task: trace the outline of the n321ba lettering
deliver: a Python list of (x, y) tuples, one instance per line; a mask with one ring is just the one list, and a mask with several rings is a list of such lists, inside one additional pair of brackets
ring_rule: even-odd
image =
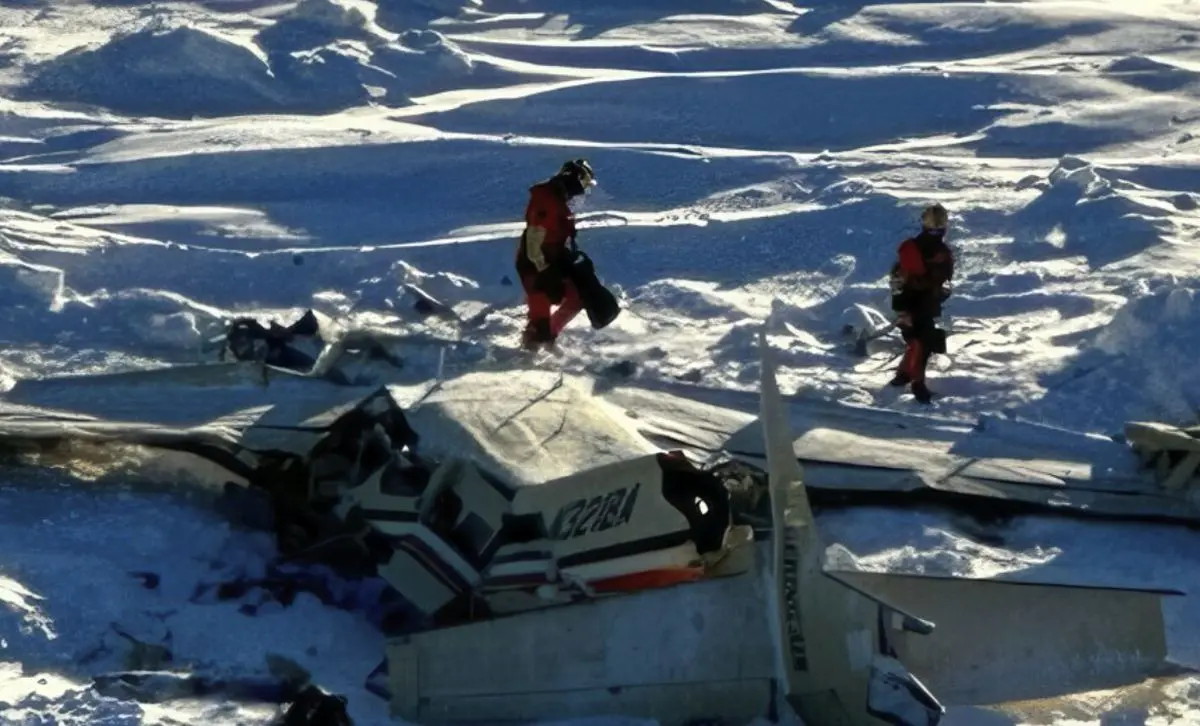
[(636, 483), (631, 487), (623, 487), (598, 496), (580, 498), (569, 502), (559, 510), (550, 529), (550, 536), (557, 540), (566, 540), (623, 526), (631, 520), (640, 489), (640, 483)]

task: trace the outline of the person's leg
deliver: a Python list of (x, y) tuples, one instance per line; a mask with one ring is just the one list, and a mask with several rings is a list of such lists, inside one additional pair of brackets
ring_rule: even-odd
[(914, 398), (923, 403), (929, 403), (933, 396), (926, 384), (926, 372), (928, 363), (933, 351), (934, 343), (934, 337), (937, 333), (935, 322), (933, 318), (923, 316), (914, 320), (913, 340), (917, 343), (910, 362), (911, 388)]
[(533, 348), (552, 342), (554, 337), (551, 321), (551, 303), (547, 296), (534, 288), (532, 277), (522, 277), (521, 282), (525, 292), (527, 308), (527, 325), (522, 336), (522, 346), (528, 348)]
[(572, 281), (566, 280), (564, 284), (564, 293), (560, 305), (551, 317), (550, 326), (551, 335), (556, 338), (567, 325), (582, 311), (583, 305), (577, 289)]
[(890, 385), (900, 387), (906, 386), (913, 381), (913, 362), (920, 354), (920, 344), (915, 333), (912, 317), (907, 313), (901, 313), (897, 318), (897, 326), (906, 345), (904, 353), (891, 380)]

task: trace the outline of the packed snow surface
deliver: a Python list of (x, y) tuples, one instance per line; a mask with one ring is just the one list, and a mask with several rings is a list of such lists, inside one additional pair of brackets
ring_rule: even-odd
[[(711, 0), (677, 3), (595, 0), (316, 0), (227, 3), (33, 0), (0, 6), (0, 381), (57, 373), (122, 370), (212, 359), (203, 344), (234, 313), (290, 321), (310, 307), (342, 325), (445, 334), (446, 323), (417, 317), (401, 283), (414, 283), (459, 306), (496, 306), (472, 335), (490, 345), (512, 345), (524, 321), (511, 261), (529, 186), (580, 155), (594, 163), (600, 185), (579, 205), (581, 243), (626, 307), (612, 327), (595, 333), (581, 318), (563, 338), (566, 368), (634, 359), (639, 374), (753, 391), (758, 375), (755, 329), (770, 318), (784, 387), (867, 404), (889, 376), (886, 353), (865, 361), (847, 354), (841, 330), (859, 304), (887, 311), (886, 271), (924, 204), (939, 200), (950, 210), (959, 270), (950, 302), (950, 355), (935, 358), (931, 378), (938, 414), (967, 417), (999, 410), (1049, 424), (1112, 435), (1130, 418), (1193, 424), (1200, 420), (1200, 246), (1200, 6), (1192, 0), (860, 3)], [(262, 567), (271, 547), (168, 495), (63, 488), (13, 477), (0, 498), (0, 724), (260, 723), (268, 712), (234, 704), (135, 704), (89, 690), (87, 676), (119, 662), (122, 627), (144, 643), (166, 638), (176, 660), (256, 673), (270, 654), (286, 656), (347, 697), (360, 724), (386, 724), (385, 704), (361, 685), (382, 654), (379, 636), (363, 616), (310, 597), (251, 615), (194, 593), (216, 571)], [(1013, 524), (1002, 545), (978, 543), (953, 520), (927, 513), (854, 510), (824, 517), (827, 532), (866, 568), (1200, 588), (1200, 539), (1186, 531), (1029, 519)], [(1007, 712), (951, 711), (947, 724), (1200, 723), (1200, 678)], [(1175, 654), (1200, 665), (1200, 607), (1187, 597), (1169, 617)], [(133, 571), (158, 572), (156, 589), (130, 583)]]

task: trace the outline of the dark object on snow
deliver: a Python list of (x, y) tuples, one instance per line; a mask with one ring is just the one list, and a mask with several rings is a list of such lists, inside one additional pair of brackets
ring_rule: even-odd
[[(310, 309), (297, 321), (286, 327), (270, 322), (268, 327), (249, 317), (236, 318), (229, 326), (219, 356), (223, 362), (228, 354), (238, 361), (259, 363), (278, 369), (285, 369), (304, 375), (318, 375), (339, 385), (365, 385), (363, 377), (347, 371), (343, 366), (346, 355), (356, 362), (382, 361), (394, 368), (403, 369), (405, 364), (402, 358), (390, 352), (383, 343), (369, 334), (351, 332), (331, 343), (322, 337), (318, 319)], [(328, 354), (331, 346), (335, 349), (334, 362), (319, 373), (314, 371), (319, 356)], [(309, 348), (307, 353), (301, 346)]]
[(345, 697), (330, 693), (310, 683), (302, 685), (286, 678), (273, 677), (213, 677), (200, 674), (163, 671), (121, 671), (96, 675), (92, 680), (94, 691), (106, 697), (149, 704), (164, 703), (179, 699), (218, 698), (243, 703), (265, 703), (288, 704), (285, 710), (272, 721), (273, 726), (354, 726), (347, 712)]
[(276, 725), (279, 726), (354, 726), (346, 707), (347, 701), (345, 697), (329, 693), (311, 684), (301, 689)]
[(149, 590), (157, 589), (160, 583), (160, 577), (157, 573), (145, 571), (140, 571), (136, 572), (130, 572), (131, 576), (138, 578), (142, 581), (142, 586)]
[[(869, 328), (864, 328), (857, 333), (854, 344), (854, 354), (859, 357), (868, 357), (870, 353), (869, 343), (882, 338), (896, 328), (896, 323), (893, 322), (886, 326), (873, 331)], [(843, 332), (854, 334), (854, 326), (846, 325)]]
[(257, 361), (265, 364), (302, 372), (309, 372), (315, 362), (315, 358), (289, 345), (297, 337), (315, 338), (319, 332), (318, 320), (310, 309), (294, 323), (285, 328), (272, 321), (267, 328), (250, 317), (237, 318), (230, 325), (219, 358), (224, 361), (227, 351), (237, 361)]
[(620, 305), (616, 298), (600, 281), (595, 273), (594, 264), (586, 253), (579, 251), (575, 260), (566, 271), (569, 279), (574, 283), (592, 327), (597, 330), (605, 328), (617, 318), (621, 310)]
[(449, 305), (415, 284), (405, 283), (403, 287), (405, 291), (412, 295), (415, 299), (412, 307), (414, 311), (423, 316), (437, 315), (450, 320), (458, 320), (458, 316)]
[(626, 378), (631, 377), (636, 374), (638, 366), (636, 362), (631, 360), (625, 359), (612, 364), (604, 369), (603, 373), (607, 376), (617, 378)]
[(233, 482), (226, 482), (222, 492), (215, 504), (216, 511), (237, 525), (258, 530), (273, 531), (276, 525), (274, 503), (268, 493), (263, 489), (245, 487)]
[(293, 698), (294, 688), (276, 678), (253, 677), (231, 678), (210, 677), (202, 674), (144, 670), (140, 671), (122, 671), (99, 674), (92, 677), (92, 685), (97, 693), (110, 698), (141, 703), (165, 703), (173, 700), (216, 697), (241, 703), (285, 703)]

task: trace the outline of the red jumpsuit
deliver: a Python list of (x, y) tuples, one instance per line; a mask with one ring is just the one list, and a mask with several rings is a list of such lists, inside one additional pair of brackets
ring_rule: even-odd
[(940, 236), (923, 232), (915, 237), (906, 240), (898, 247), (898, 259), (892, 271), (892, 308), (899, 314), (897, 322), (906, 343), (906, 350), (897, 372), (896, 383), (913, 383), (914, 393), (926, 394), (925, 373), (930, 354), (945, 351), (940, 349), (944, 344), (944, 335), (937, 329), (935, 321), (942, 314), (942, 304), (947, 295), (945, 286), (953, 278), (954, 260), (952, 251)]
[[(532, 186), (525, 214), (526, 227), (516, 250), (516, 267), (526, 296), (528, 319), (526, 342), (553, 342), (565, 326), (582, 311), (582, 303), (574, 284), (565, 275), (565, 265), (570, 263), (567, 245), (576, 235), (574, 216), (567, 204), (567, 195), (561, 180), (553, 178)], [(556, 304), (560, 306), (551, 314), (551, 307)]]

